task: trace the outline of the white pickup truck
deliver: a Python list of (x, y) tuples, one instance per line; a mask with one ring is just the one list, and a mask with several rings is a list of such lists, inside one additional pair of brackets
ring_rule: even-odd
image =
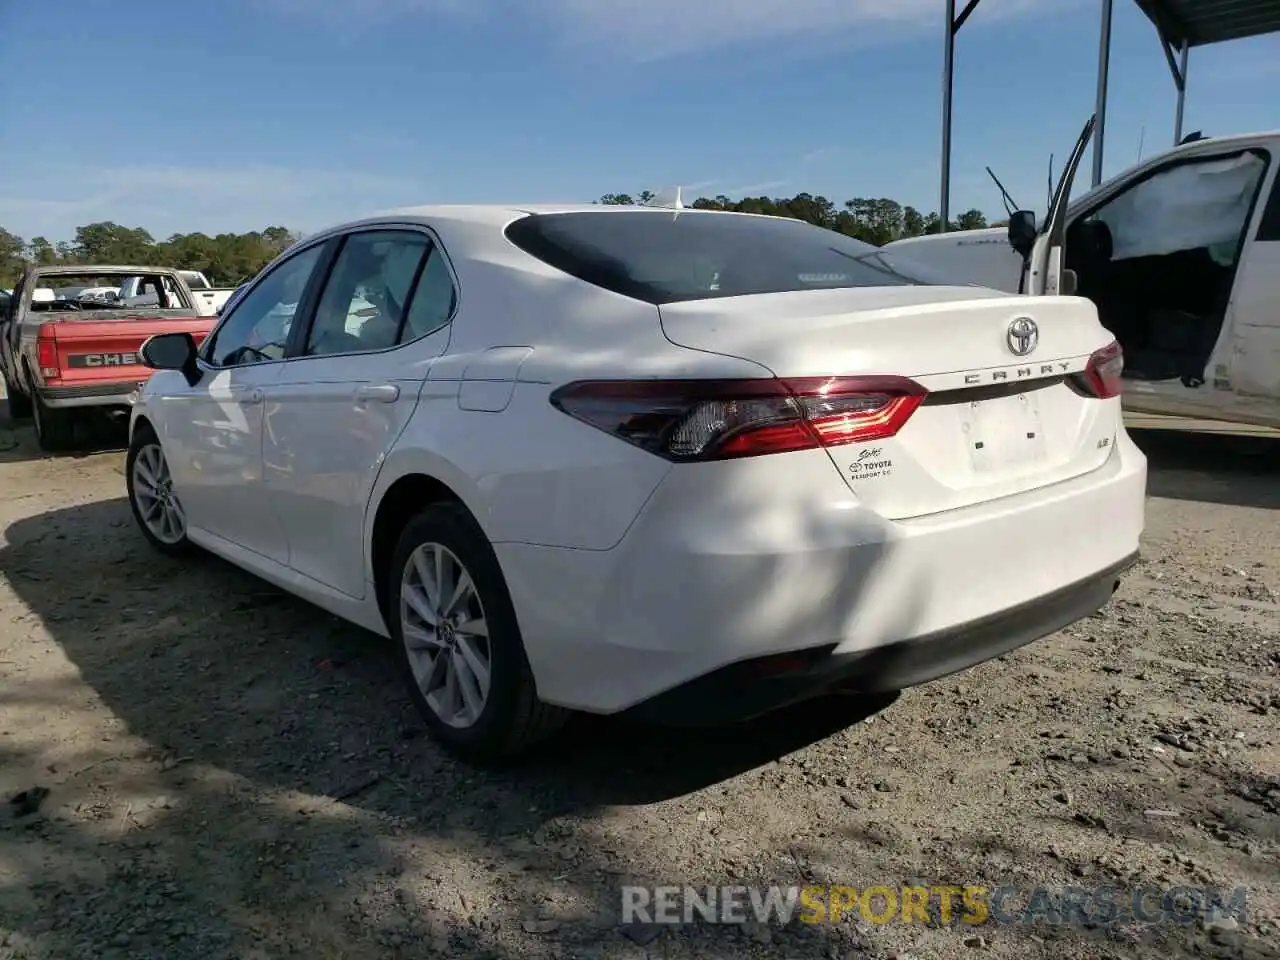
[(1031, 211), (1012, 213), (1009, 228), (954, 232), (896, 241), (884, 247), (930, 268), (944, 280), (1032, 294), (1048, 285), (1090, 299), (1124, 350), (1125, 407), (1133, 411), (1218, 420), (1280, 428), (1280, 137), (1280, 130), (1267, 133), (1195, 140), (1148, 159), (1057, 210), (1052, 209), (1039, 229)]
[[(201, 271), (179, 270), (178, 273), (187, 284), (195, 298), (197, 308), (202, 316), (214, 316), (230, 297), (236, 288), (214, 288)], [(143, 277), (131, 277), (123, 280), (117, 297), (126, 306), (146, 306), (155, 304), (159, 301), (155, 291), (142, 289)]]

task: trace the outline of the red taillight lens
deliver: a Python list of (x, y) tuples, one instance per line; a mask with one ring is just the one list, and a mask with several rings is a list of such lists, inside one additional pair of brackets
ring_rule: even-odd
[(1114, 342), (1092, 354), (1085, 370), (1078, 378), (1079, 385), (1091, 396), (1105, 399), (1119, 396), (1122, 391), (1123, 351), (1118, 342)]
[(46, 327), (42, 327), (39, 331), (37, 337), (37, 363), (41, 380), (59, 379), (61, 374), (57, 352), (56, 342), (52, 336), (52, 331), (48, 331)]
[(684, 380), (626, 381), (583, 381), (567, 385), (553, 392), (550, 402), (567, 414), (672, 461), (699, 461), (737, 458), (886, 439), (896, 434), (923, 400), (927, 391), (913, 381), (896, 377), (831, 378), (712, 381)]

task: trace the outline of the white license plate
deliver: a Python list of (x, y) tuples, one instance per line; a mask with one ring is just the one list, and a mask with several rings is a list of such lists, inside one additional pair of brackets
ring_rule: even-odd
[(1033, 393), (974, 402), (963, 412), (965, 433), (972, 466), (976, 472), (985, 473), (1024, 466), (1043, 460), (1046, 455), (1046, 444), (1037, 399)]

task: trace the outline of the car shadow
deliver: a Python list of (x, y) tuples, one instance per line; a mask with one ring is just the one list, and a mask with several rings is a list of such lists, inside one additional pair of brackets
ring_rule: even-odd
[[(120, 499), (71, 507), (16, 522), (5, 533), (8, 544), (0, 550), (0, 572), (47, 627), (85, 679), (132, 730), (178, 755), (192, 756), (277, 787), (332, 794), (349, 790), (351, 776), (394, 777), (399, 763), (453, 764), (431, 745), (396, 672), (387, 642), (302, 602), (208, 554), (184, 561), (157, 559), (136, 530), (125, 500)], [(707, 730), (672, 729), (619, 718), (575, 716), (560, 734), (527, 757), (490, 772), (478, 793), (516, 789), (544, 794), (544, 804), (565, 810), (656, 802), (691, 793), (778, 759), (873, 715), (897, 698), (838, 695), (803, 703), (750, 722)], [(362, 743), (362, 751), (377, 757), (376, 770), (352, 770), (351, 750), (307, 742), (307, 730), (331, 727), (334, 710), (344, 715), (342, 743)], [(178, 699), (207, 703), (210, 716), (188, 729), (173, 723)], [(297, 747), (286, 756), (254, 746), (272, 727)], [(81, 547), (69, 554), (68, 540)]]
[[(350, 889), (385, 887), (387, 877), (440, 871), (442, 862), (487, 863), (510, 877), (501, 899), (537, 904), (551, 887), (574, 883), (581, 923), (559, 936), (561, 945), (611, 943), (601, 957), (635, 945), (617, 931), (620, 874), (646, 886), (668, 882), (681, 867), (639, 842), (591, 840), (614, 811), (704, 795), (868, 718), (896, 698), (831, 696), (777, 712), (761, 720), (707, 731), (671, 730), (619, 719), (578, 717), (535, 753), (498, 769), (472, 769), (434, 745), (402, 687), (387, 642), (289, 596), (209, 555), (173, 562), (151, 551), (136, 528), (124, 499), (65, 507), (9, 524), (0, 547), (0, 575), (74, 666), (74, 674), (0, 685), (4, 708), (43, 718), (73, 710), (87, 685), (138, 747), (126, 758), (110, 745), (78, 755), (69, 769), (48, 763), (46, 747), (27, 753), (0, 741), (0, 761), (54, 787), (49, 803), (80, 811), (105, 805), (102, 789), (76, 785), (100, 764), (110, 764), (112, 789), (136, 797), (112, 822), (149, 813), (148, 827), (131, 829), (132, 844), (165, 849), (165, 865), (148, 863), (98, 889), (72, 869), (48, 868), (27, 879), (42, 910), (23, 910), (25, 935), (55, 937), (64, 949), (100, 936), (93, 909), (71, 923), (54, 922), (68, 896), (110, 898), (159, 885), (205, 919), (191, 925), (202, 956), (243, 956), (223, 950), (230, 942), (258, 942), (267, 917), (308, 926), (312, 940), (338, 951), (322, 956), (369, 957), (370, 934), (330, 920), (350, 907)], [(445, 952), (500, 958), (528, 955), (492, 923), (474, 915), (467, 895), (413, 900), (414, 910), (397, 906), (396, 933), (386, 931), (387, 914), (367, 924), (395, 944), (405, 931)], [(59, 864), (99, 860), (104, 841), (78, 813), (39, 820), (36, 837)], [(633, 933), (632, 941), (675, 936), (722, 950), (740, 932), (714, 927)], [(812, 950), (847, 953), (849, 930), (834, 928), (796, 932)], [(133, 948), (165, 952), (149, 928), (129, 934)], [(246, 860), (238, 854), (262, 834), (263, 856)], [(274, 851), (287, 837), (298, 853), (282, 860)], [(186, 859), (181, 875), (167, 867), (173, 850)], [(251, 901), (259, 919), (251, 930), (241, 918)], [(310, 860), (326, 863), (323, 877), (306, 873)], [(852, 595), (833, 595), (832, 602), (852, 610)], [(578, 840), (565, 840), (565, 823), (578, 824)], [(330, 918), (314, 916), (319, 901), (329, 902)], [(136, 799), (163, 787), (160, 800)], [(394, 840), (379, 824), (397, 824)]]
[(1280, 486), (1276, 482), (1280, 472), (1280, 438), (1187, 430), (1129, 427), (1130, 436), (1148, 458), (1148, 495), (1152, 497), (1271, 509), (1280, 509)]
[[(456, 762), (432, 743), (398, 680), (387, 644), (210, 556), (170, 562), (147, 549), (123, 498), (65, 507), (9, 524), (0, 547), (0, 574), (75, 669), (0, 686), (5, 707), (37, 719), (73, 713), (88, 698), (107, 707), (120, 732), (102, 735), (102, 713), (86, 715), (91, 742), (71, 765), (48, 763), (52, 746), (31, 735), (0, 741), (0, 764), (51, 785), (50, 816), (0, 834), (0, 842), (23, 850), (14, 889), (29, 890), (21, 908), (0, 903), (10, 926), (59, 955), (84, 955), (85, 946), (110, 946), (122, 955), (225, 957), (283, 955), (300, 947), (288, 939), (301, 929), (314, 956), (356, 958), (456, 955), (508, 960), (529, 956), (887, 956), (862, 925), (619, 927), (621, 884), (796, 883), (798, 838), (751, 830), (733, 842), (748, 848), (737, 861), (715, 839), (722, 822), (741, 833), (734, 805), (786, 781), (813, 795), (816, 815), (835, 825), (860, 821), (844, 783), (848, 769), (814, 765), (795, 754), (872, 716), (896, 698), (836, 696), (810, 701), (749, 723), (708, 731), (673, 731), (619, 719), (579, 717), (534, 755), (500, 769), (480, 770)], [(697, 868), (712, 875), (689, 876), (688, 852), (670, 837), (704, 849)], [(1031, 955), (1039, 948), (1015, 929), (1012, 955)], [(831, 595), (831, 602), (856, 607), (855, 591)], [(730, 782), (755, 777), (755, 794)], [(907, 630), (919, 607), (901, 614)], [(147, 919), (164, 904), (163, 924)], [(683, 834), (670, 825), (687, 817)]]

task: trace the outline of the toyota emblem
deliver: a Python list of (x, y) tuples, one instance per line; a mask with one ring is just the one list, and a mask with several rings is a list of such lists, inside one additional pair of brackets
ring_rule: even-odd
[(1007, 343), (1012, 353), (1017, 356), (1026, 356), (1034, 350), (1038, 342), (1039, 332), (1037, 324), (1029, 317), (1018, 317), (1010, 323), (1007, 333)]

